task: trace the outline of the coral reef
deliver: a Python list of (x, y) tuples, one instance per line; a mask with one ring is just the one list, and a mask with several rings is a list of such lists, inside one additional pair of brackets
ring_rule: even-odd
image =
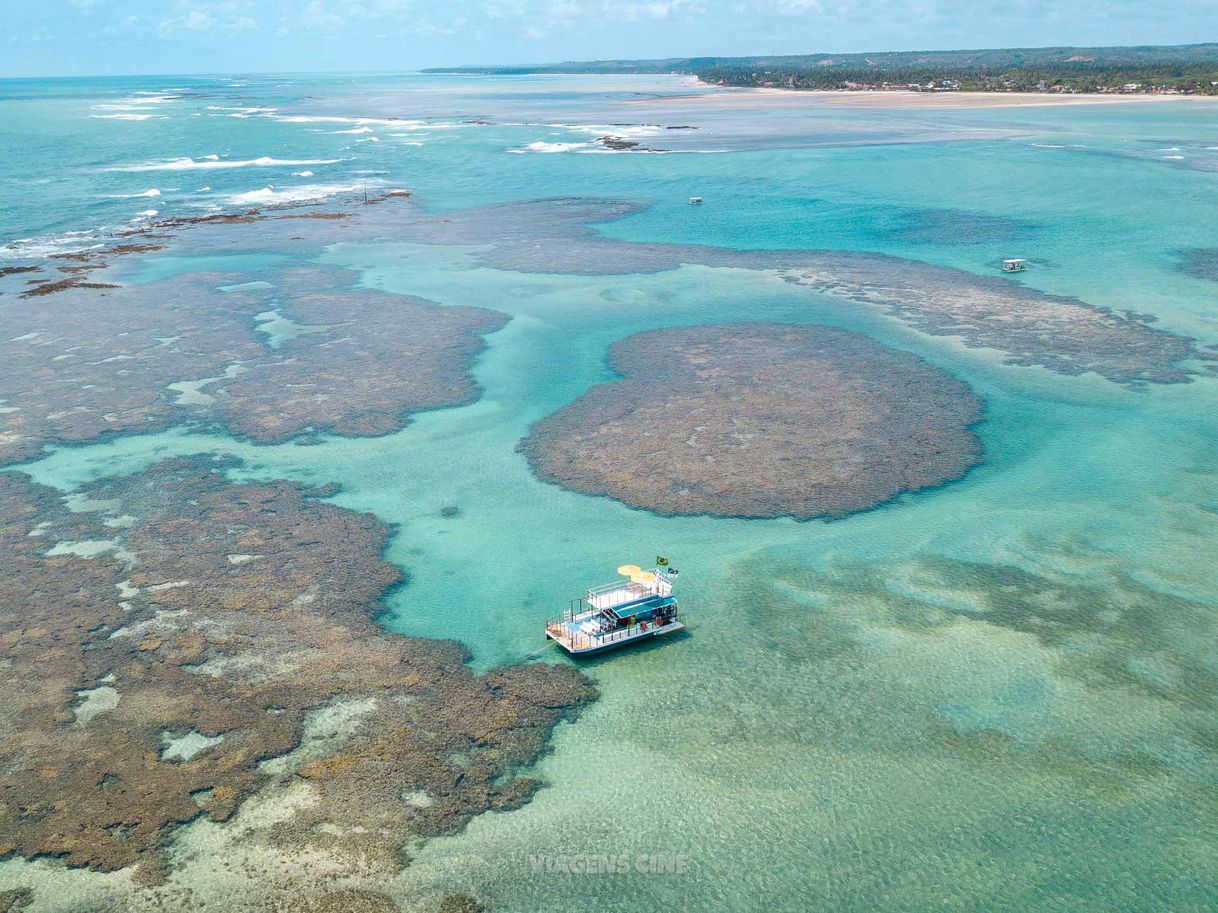
[(320, 268), (300, 268), (282, 273), (276, 289), (235, 289), (229, 294), (249, 310), (279, 306), (284, 316), (308, 329), (275, 346), (274, 354), (215, 384), (216, 409), (229, 429), (263, 443), (284, 441), (307, 429), (356, 436), (382, 435), (401, 429), (408, 413), (471, 402), (479, 392), (468, 374), (468, 366), (483, 347), (482, 336), (498, 330), (508, 321), (503, 314), (473, 308), (439, 307), (422, 299), (365, 290), (334, 290), (334, 272)]
[(1177, 267), (1180, 272), (1193, 277), (1218, 281), (1218, 248), (1194, 248), (1182, 250), (1178, 253), (1179, 259)]
[[(351, 287), (352, 273), (328, 267), (306, 266), (280, 271), (271, 290), (253, 274), (197, 274), (118, 289), (78, 274), (42, 281), (24, 293), (48, 295), (37, 309), (13, 301), (0, 307), (8, 332), (0, 345), (0, 463), (29, 459), (49, 443), (79, 443), (161, 428), (186, 420), (216, 421), (259, 442), (280, 442), (309, 432), (378, 436), (401, 428), (414, 411), (467, 402), (477, 393), (465, 369), (482, 344), (480, 337), (502, 326), (503, 316), (474, 308), (439, 308), (419, 299)], [(476, 246), (471, 256), (483, 266), (531, 272), (606, 274), (672, 270), (683, 264), (778, 271), (790, 282), (886, 311), (926, 334), (956, 336), (968, 346), (1002, 351), (1008, 364), (1041, 366), (1068, 375), (1092, 372), (1119, 383), (1187, 382), (1186, 358), (1207, 359), (1185, 338), (1150, 327), (1146, 315), (1121, 315), (1065, 297), (1047, 295), (1011, 281), (876, 254), (833, 251), (741, 251), (708, 247), (618, 242), (602, 237), (590, 226), (637, 212), (636, 202), (562, 198), (501, 205), (434, 216), (421, 215), (414, 203), (361, 207), (358, 219), (329, 211), (249, 214), (191, 223), (196, 232), (225, 231), (234, 219), (259, 221), (264, 243), (299, 250), (303, 236), (284, 237), (287, 225), (340, 228), (367, 239), (389, 229), (402, 241)], [(268, 312), (305, 329), (275, 344), (254, 326)], [(157, 250), (145, 240), (82, 256), (88, 269), (103, 255)]]
[[(402, 428), (411, 412), (467, 402), (477, 395), (466, 368), (483, 345), (481, 336), (502, 327), (506, 317), (474, 308), (442, 308), (420, 299), (352, 288), (353, 273), (339, 269), (305, 266), (276, 273), (279, 287), (269, 287), (254, 274), (197, 273), (156, 283), (111, 289), (101, 294), (77, 290), (54, 296), (35, 309), (15, 302), (0, 305), (6, 330), (0, 348), (0, 464), (32, 458), (48, 443), (83, 443), (117, 435), (158, 430), (185, 420), (222, 421), (233, 431), (261, 442), (283, 441), (309, 431), (375, 436)], [(298, 321), (308, 329), (280, 342), (258, 328), (258, 319), (272, 310), (291, 329)], [(81, 284), (77, 277), (60, 281)]]
[(1050, 295), (997, 276), (981, 276), (960, 270), (874, 253), (822, 250), (744, 250), (671, 244), (622, 242), (599, 236), (590, 225), (622, 218), (644, 208), (630, 201), (571, 198), (496, 205), (417, 220), (402, 227), (402, 239), (422, 243), (481, 245), (472, 255), (479, 265), (520, 272), (601, 275), (669, 271), (684, 264), (783, 272), (789, 281), (855, 302), (880, 308), (925, 333), (958, 337), (969, 347), (993, 349), (1005, 353), (1008, 364), (1041, 366), (1068, 376), (1092, 372), (1118, 383), (1172, 383), (1189, 381), (1191, 374), (1179, 363), (1196, 355), (1191, 340), (1147, 326), (1146, 315), (1122, 314), (1063, 296)]
[(527, 800), (538, 784), (514, 773), (543, 751), (551, 727), (595, 695), (572, 668), (537, 665), (500, 668), (476, 677), (457, 643), (402, 638), (375, 625), (380, 596), (402, 576), (380, 557), (388, 532), (378, 521), (319, 501), (299, 485), (283, 482), (234, 484), (210, 458), (167, 462), (138, 475), (102, 482), (73, 497), (70, 511), (55, 493), (13, 475), (0, 475), (0, 542), (6, 574), (0, 575), (0, 636), (5, 668), (0, 688), (0, 855), (47, 856), (108, 871), (142, 861), (155, 872), (158, 852), (178, 825), (200, 816), (225, 821), (259, 788), (294, 786), (308, 799), (274, 827), (273, 840), (287, 847), (325, 846), (391, 869), (400, 865), (399, 846), (409, 838), (454, 831), (482, 810), (511, 808)]
[(702, 514), (757, 517), (835, 517), (877, 505), (900, 494), (958, 478), (979, 459), (980, 445), (969, 427), (980, 418), (982, 403), (963, 383), (911, 355), (886, 348), (858, 334), (816, 326), (743, 324), (673, 328), (641, 334), (614, 343), (611, 363), (625, 379), (593, 387), (573, 403), (537, 424), (521, 446), (540, 478), (586, 493), (604, 494), (662, 514)]

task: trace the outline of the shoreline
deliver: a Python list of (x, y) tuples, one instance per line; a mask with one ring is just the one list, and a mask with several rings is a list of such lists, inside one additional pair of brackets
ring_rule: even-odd
[(816, 102), (843, 107), (925, 109), (950, 109), (1077, 106), (1082, 105), (1148, 103), (1188, 100), (1218, 102), (1218, 96), (1180, 94), (1176, 95), (1143, 93), (1115, 94), (1102, 93), (1074, 94), (982, 92), (978, 91), (916, 92), (905, 90), (809, 90), (772, 87), (750, 87), (722, 86), (698, 80), (700, 85), (721, 92), (699, 96), (672, 96), (671, 100), (706, 102), (721, 102), (747, 95), (755, 98), (783, 99), (804, 98)]

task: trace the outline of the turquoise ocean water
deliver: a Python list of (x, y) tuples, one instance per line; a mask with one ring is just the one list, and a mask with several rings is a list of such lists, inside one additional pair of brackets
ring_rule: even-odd
[[(342, 483), (336, 501), (396, 525), (388, 556), (411, 575), (382, 620), (393, 631), (467, 642), (478, 668), (522, 660), (540, 649), (540, 621), (618, 564), (667, 553), (678, 567), (692, 636), (585, 665), (604, 696), (573, 725), (562, 725), (536, 772), (549, 784), (522, 810), (479, 817), (462, 834), (426, 843), (386, 889), (411, 906), (458, 889), (486, 899), (494, 911), (582, 910), (853, 911), (1202, 911), (1218, 905), (1218, 378), (1141, 389), (1003, 364), (1001, 358), (754, 271), (690, 268), (652, 275), (557, 277), (479, 269), (464, 249), (393, 243), (333, 245), (322, 259), (360, 270), (364, 284), (449, 304), (488, 307), (512, 316), (473, 368), (485, 394), (473, 405), (423, 414), (394, 436), (261, 447), (188, 428), (56, 451), (22, 469), (64, 490), (178, 453), (229, 452), (245, 461), (238, 475)], [(349, 200), (372, 188), (410, 187), (431, 210), (561, 195), (640, 199), (652, 207), (601, 230), (619, 240), (878, 251), (989, 275), (1004, 255), (1034, 261), (1019, 282), (1098, 305), (1155, 314), (1160, 327), (1218, 344), (1218, 284), (1179, 272), (1181, 250), (1218, 246), (1218, 109), (1202, 103), (942, 110), (759, 105), (671, 78), (455, 78), (392, 76), (0, 81), (0, 260), (25, 261), (145, 219), (307, 199)], [(612, 341), (647, 328), (738, 320), (816, 322), (853, 329), (923, 357), (967, 381), (985, 399), (984, 463), (960, 482), (833, 523), (666, 518), (537, 483), (514, 447), (531, 425), (610, 376), (605, 354)], [(245, 870), (205, 863), (228, 844), (213, 825), (184, 828), (173, 848), (198, 909), (223, 909), (257, 882)], [(680, 855), (684, 874), (537, 874), (530, 856)], [(112, 878), (11, 861), (0, 863), (0, 887), (34, 877), (62, 886), (59, 909), (80, 909), (119, 890)], [(129, 281), (150, 281), (215, 263), (174, 253), (125, 266)], [(675, 154), (603, 153), (589, 142), (611, 131)], [(283, 259), (258, 254), (255, 235), (240, 263), (271, 278)]]

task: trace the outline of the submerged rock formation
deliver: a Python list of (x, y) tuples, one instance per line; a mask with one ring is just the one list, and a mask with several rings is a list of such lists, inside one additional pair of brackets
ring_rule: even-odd
[(1186, 275), (1198, 278), (1218, 281), (1218, 248), (1192, 248), (1179, 251), (1177, 269)]
[(756, 517), (836, 517), (880, 504), (900, 494), (960, 478), (980, 457), (980, 444), (970, 428), (980, 417), (983, 403), (963, 383), (910, 354), (892, 350), (858, 334), (813, 325), (739, 324), (673, 328), (635, 335), (613, 344), (610, 359), (624, 379), (594, 387), (574, 402), (536, 425), (521, 446), (540, 478), (582, 492), (605, 495), (664, 515), (691, 514)]
[(477, 264), (498, 269), (534, 273), (601, 275), (661, 272), (691, 265), (781, 272), (790, 281), (863, 305), (877, 307), (926, 334), (959, 337), (967, 346), (1002, 351), (1008, 364), (1041, 366), (1069, 376), (1091, 371), (1117, 383), (1186, 383), (1192, 375), (1179, 363), (1196, 355), (1192, 340), (1147, 326), (1147, 315), (1121, 314), (1064, 296), (1046, 294), (999, 276), (983, 276), (957, 269), (875, 253), (826, 250), (737, 250), (717, 247), (616, 241), (598, 234), (591, 225), (619, 219), (646, 208), (632, 201), (573, 198), (496, 205), (417, 220), (402, 227), (401, 238), (418, 243), (479, 245), (471, 254)]
[[(411, 412), (468, 402), (477, 395), (467, 367), (484, 344), (482, 337), (505, 324), (505, 316), (476, 308), (440, 307), (422, 299), (353, 288), (354, 274), (343, 269), (303, 266), (276, 272), (274, 286), (255, 274), (199, 273), (155, 283), (108, 289), (103, 294), (77, 287), (32, 306), (15, 300), (0, 304), (5, 333), (0, 341), (0, 465), (34, 457), (47, 443), (85, 443), (125, 433), (149, 432), (188, 420), (221, 421), (229, 430), (263, 443), (280, 442), (305, 433), (382, 435), (402, 428)], [(282, 339), (267, 329), (272, 320), (288, 328)]]
[(476, 677), (460, 644), (398, 637), (374, 624), (381, 597), (402, 575), (381, 557), (388, 530), (377, 520), (324, 503), (293, 482), (231, 484), (212, 459), (167, 462), (138, 475), (100, 483), (63, 503), (57, 493), (10, 474), (0, 474), (0, 626), (5, 671), (0, 680), (0, 856), (49, 856), (107, 871), (141, 862), (153, 873), (174, 827), (202, 815), (217, 822), (231, 817), (246, 797), (271, 789), (292, 791), (291, 809), (274, 827), (271, 840), (283, 847), (320, 849), (360, 857), (363, 865), (390, 870), (400, 865), (399, 845), (413, 837), (452, 832), (481, 811), (518, 806), (538, 785), (514, 772), (542, 752), (552, 726), (595, 696), (592, 688), (572, 668), (535, 665), (500, 668)]
[[(506, 322), (504, 315), (476, 308), (440, 307), (422, 299), (353, 287), (353, 272), (310, 264), (266, 273), (272, 287), (257, 273), (200, 273), (118, 288), (95, 272), (39, 281), (28, 293), (48, 294), (35, 305), (0, 290), (0, 317), (8, 330), (0, 341), (0, 465), (35, 457), (46, 444), (93, 442), (120, 434), (156, 431), (184, 421), (215, 422), (263, 444), (315, 433), (378, 435), (401, 429), (412, 412), (469, 402), (477, 393), (467, 370), (483, 339)], [(470, 246), (473, 263), (491, 268), (534, 273), (606, 275), (674, 270), (685, 264), (777, 272), (791, 282), (887, 313), (925, 334), (954, 336), (970, 347), (997, 350), (1009, 364), (1039, 366), (1070, 376), (1091, 371), (1117, 383), (1184, 382), (1193, 376), (1183, 361), (1211, 359), (1186, 338), (1150, 327), (1148, 315), (1124, 314), (1028, 288), (1017, 282), (879, 254), (842, 251), (753, 250), (615, 241), (591, 227), (641, 210), (635, 201), (554, 198), (478, 208), (430, 216), (411, 201), (361, 208), (358, 218), (330, 212), (293, 212), (268, 221), (258, 214), (191, 223), (192, 241), (207, 253), (232, 253), (231, 232), (258, 218), (261, 244), (269, 250), (296, 253), (339, 236), (370, 241), (385, 235), (404, 242)], [(126, 244), (67, 269), (94, 270), (108, 255), (156, 251), (158, 244)], [(283, 323), (293, 330), (282, 340), (256, 327)], [(1208, 261), (1199, 254), (1191, 262), (1194, 273)]]

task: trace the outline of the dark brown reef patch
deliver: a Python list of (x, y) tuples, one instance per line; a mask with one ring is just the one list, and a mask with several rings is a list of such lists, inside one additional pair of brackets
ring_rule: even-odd
[[(412, 412), (471, 401), (478, 394), (467, 367), (484, 345), (482, 337), (506, 323), (504, 315), (476, 308), (440, 307), (422, 299), (353, 288), (354, 274), (341, 269), (304, 266), (277, 272), (273, 288), (253, 274), (200, 273), (145, 285), (125, 286), (97, 294), (78, 278), (60, 280), (76, 287), (33, 305), (0, 300), (4, 333), (0, 340), (0, 464), (32, 458), (48, 443), (87, 443), (119, 434), (155, 431), (185, 420), (222, 422), (232, 431), (262, 443), (281, 442), (308, 432), (379, 436), (402, 428)], [(256, 318), (269, 312), (308, 330), (275, 345), (257, 327)]]
[(1067, 376), (1093, 372), (1109, 380), (1128, 384), (1188, 382), (1193, 374), (1180, 363), (1197, 355), (1192, 340), (1151, 327), (1146, 314), (1120, 313), (1064, 296), (1047, 294), (1003, 277), (979, 275), (961, 270), (876, 253), (826, 250), (740, 250), (703, 246), (615, 241), (597, 233), (591, 225), (621, 219), (646, 207), (632, 201), (564, 198), (498, 205), (421, 218), (403, 225), (396, 237), (418, 243), (477, 245), (471, 256), (480, 266), (531, 273), (602, 275), (663, 272), (685, 265), (777, 271), (790, 281), (859, 304), (875, 307), (927, 334), (958, 337), (968, 347), (991, 349), (1003, 353), (1007, 364), (1044, 367)]
[(1214, 281), (1218, 281), (1218, 248), (1192, 248), (1179, 251), (1177, 268), (1181, 273), (1198, 278)]
[(0, 679), (0, 856), (49, 856), (106, 871), (142, 862), (153, 868), (174, 827), (201, 815), (220, 822), (234, 814), (245, 797), (260, 789), (302, 788), (311, 799), (273, 829), (270, 839), (288, 849), (308, 847), (361, 856), (367, 864), (390, 869), (400, 866), (399, 845), (413, 837), (451, 832), (484, 810), (517, 807), (538, 785), (513, 773), (543, 752), (551, 727), (595, 696), (587, 682), (569, 667), (517, 665), (474, 676), (458, 643), (403, 638), (374, 623), (382, 594), (402, 578), (381, 556), (388, 530), (374, 519), (321, 502), (289, 482), (233, 484), (209, 458), (164, 463), (141, 474), (94, 485), (70, 513), (56, 493), (11, 474), (0, 474), (0, 642), (5, 672)]
[(521, 446), (540, 478), (582, 492), (605, 495), (666, 515), (699, 514), (753, 517), (836, 517), (880, 504), (904, 492), (919, 490), (961, 477), (980, 457), (980, 444), (970, 428), (981, 416), (982, 402), (965, 384), (912, 355), (887, 348), (861, 335), (815, 325), (740, 324), (674, 328), (639, 334), (613, 344), (611, 362), (624, 379), (591, 388), (576, 401), (536, 425)]

